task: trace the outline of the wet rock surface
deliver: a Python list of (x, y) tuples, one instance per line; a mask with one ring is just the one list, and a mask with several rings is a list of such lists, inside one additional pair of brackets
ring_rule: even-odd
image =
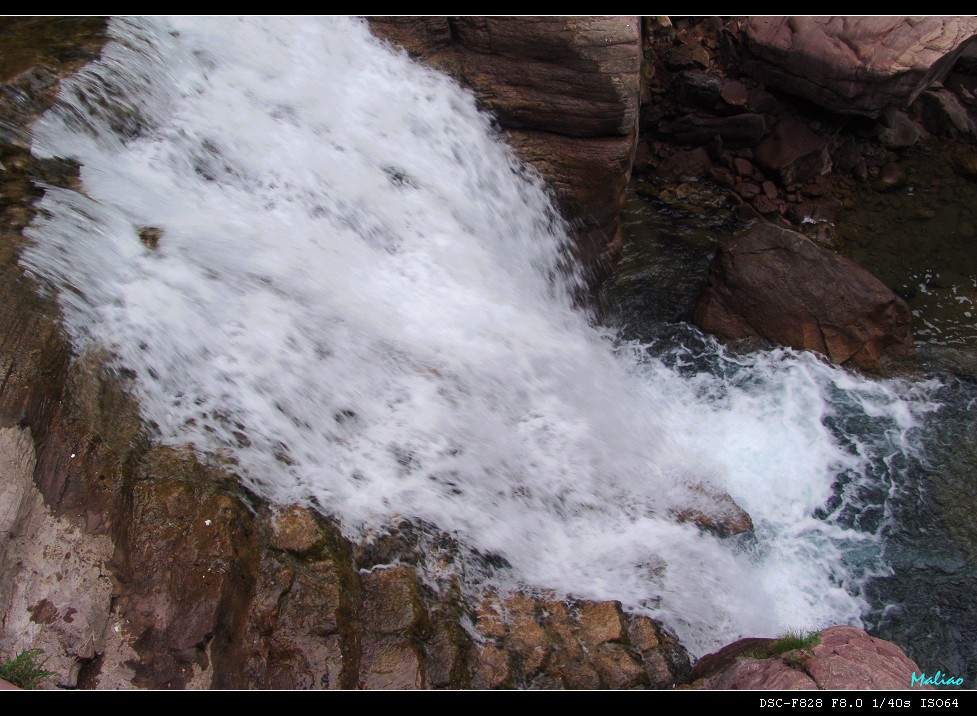
[(766, 224), (759, 224), (722, 246), (710, 267), (709, 284), (695, 308), (694, 320), (703, 330), (728, 338), (760, 338), (799, 349), (816, 351), (837, 363), (876, 371), (887, 361), (906, 361), (914, 358), (914, 347), (909, 330), (910, 314), (906, 304), (875, 277), (849, 259), (818, 246), (801, 234)]
[[(153, 445), (124, 386), (125, 377), (108, 368), (107, 355), (73, 356), (53, 301), (41, 295), (17, 263), (22, 229), (31, 219), (39, 181), (76, 185), (77, 166), (34, 159), (26, 149), (24, 125), (53, 99), (57, 78), (71, 69), (53, 62), (34, 69), (51, 80), (28, 108), (4, 115), (16, 130), (0, 146), (4, 187), (0, 218), (0, 492), (4, 497), (0, 525), (4, 529), (0, 642), (5, 657), (29, 648), (42, 648), (58, 676), (48, 684), (74, 688), (434, 688), (586, 685), (590, 687), (669, 687), (688, 677), (688, 656), (680, 645), (651, 620), (622, 613), (618, 604), (562, 602), (530, 595), (508, 595), (493, 631), (487, 637), (465, 626), (480, 621), (478, 607), (452, 583), (436, 588), (421, 578), (425, 560), (439, 557), (416, 543), (418, 532), (408, 522), (368, 543), (352, 545), (331, 520), (304, 506), (274, 507), (244, 491), (233, 473), (218, 463), (204, 465), (192, 452)], [(19, 74), (3, 87), (7, 98), (24, 78)], [(638, 647), (629, 643), (629, 630), (642, 636)], [(161, 236), (151, 231), (144, 240), (156, 244)]]

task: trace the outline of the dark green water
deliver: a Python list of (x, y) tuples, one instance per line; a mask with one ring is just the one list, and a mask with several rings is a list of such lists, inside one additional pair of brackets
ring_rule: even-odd
[[(974, 688), (977, 678), (977, 436), (977, 327), (974, 300), (977, 295), (977, 183), (949, 172), (922, 155), (918, 167), (908, 166), (909, 183), (894, 192), (881, 193), (864, 186), (840, 217), (838, 227), (846, 253), (870, 269), (908, 301), (914, 313), (914, 334), (920, 354), (918, 369), (907, 384), (920, 386), (940, 409), (927, 413), (912, 439), (920, 441), (919, 460), (899, 455), (885, 456), (879, 465), (879, 509), (852, 515), (851, 521), (870, 520), (883, 537), (883, 567), (890, 573), (867, 581), (863, 592), (871, 607), (862, 617), (870, 633), (901, 645), (925, 672), (964, 677), (964, 688)], [(665, 347), (696, 332), (687, 325), (694, 304), (705, 283), (707, 266), (719, 242), (744, 227), (722, 204), (708, 209), (670, 206), (633, 196), (625, 215), (625, 255), (615, 275), (606, 283), (602, 296), (605, 319), (627, 338), (654, 342)], [(842, 416), (829, 428), (851, 434), (871, 434), (870, 417)], [(883, 475), (896, 475), (895, 484), (883, 485)]]
[(840, 214), (838, 228), (845, 253), (871, 270), (911, 305), (921, 376), (935, 378), (944, 385), (935, 396), (942, 406), (924, 428), (927, 463), (908, 473), (909, 480), (894, 504), (886, 555), (896, 573), (869, 586), (876, 609), (869, 619), (878, 635), (902, 644), (927, 672), (941, 671), (966, 678), (965, 687), (974, 688), (977, 667), (977, 401), (977, 181), (953, 170), (952, 148), (906, 156), (899, 164), (908, 177), (905, 185), (890, 192), (878, 192), (868, 185), (858, 188), (848, 209)]

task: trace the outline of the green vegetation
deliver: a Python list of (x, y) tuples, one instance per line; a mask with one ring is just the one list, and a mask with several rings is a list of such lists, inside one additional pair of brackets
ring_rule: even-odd
[(821, 643), (821, 635), (819, 631), (813, 631), (805, 633), (800, 631), (787, 631), (780, 636), (771, 646), (773, 654), (780, 654), (797, 649), (802, 649), (809, 650)]
[(45, 661), (39, 660), (44, 653), (38, 649), (24, 651), (10, 659), (0, 660), (0, 677), (14, 685), (24, 689), (35, 689), (42, 681), (55, 674), (43, 668)]
[(764, 659), (796, 650), (809, 651), (821, 643), (821, 635), (819, 631), (806, 632), (789, 630), (781, 634), (779, 638), (758, 648), (745, 653), (750, 658)]

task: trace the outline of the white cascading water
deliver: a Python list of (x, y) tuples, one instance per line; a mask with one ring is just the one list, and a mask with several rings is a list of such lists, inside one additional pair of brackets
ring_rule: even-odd
[[(103, 58), (63, 85), (60, 102), (35, 125), (34, 154), (75, 158), (81, 163), (81, 192), (49, 187), (21, 262), (56, 290), (77, 348), (106, 346), (131, 376), (144, 416), (164, 443), (193, 445), (203, 454), (232, 455), (243, 481), (273, 501), (318, 503), (355, 537), (405, 516), (430, 522), (480, 553), (502, 556), (511, 566), (495, 575), (499, 583), (554, 589), (580, 597), (616, 599), (664, 620), (697, 655), (742, 635), (772, 635), (784, 629), (857, 622), (866, 605), (858, 588), (869, 566), (851, 567), (843, 554), (854, 545), (870, 554), (880, 539), (815, 517), (839, 476), (864, 481), (868, 462), (908, 450), (915, 406), (893, 383), (869, 381), (786, 350), (725, 359), (739, 378), (703, 373), (687, 375), (635, 346), (616, 345), (573, 308), (565, 263), (567, 234), (542, 186), (518, 165), (464, 89), (374, 40), (362, 22), (333, 18), (113, 20)], [(757, 531), (753, 543), (718, 539), (668, 515), (702, 499), (700, 486), (726, 491), (752, 515)], [(824, 426), (840, 404), (885, 425), (875, 443), (840, 437)], [(140, 242), (139, 226), (163, 230), (155, 251)]]

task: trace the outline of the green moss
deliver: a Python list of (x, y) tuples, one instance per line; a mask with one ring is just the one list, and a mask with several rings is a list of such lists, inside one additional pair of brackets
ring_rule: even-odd
[(33, 649), (22, 652), (15, 657), (0, 661), (0, 677), (14, 685), (23, 689), (33, 689), (55, 673), (43, 669), (45, 661), (41, 661), (42, 651), (38, 649)]
[(797, 650), (809, 651), (821, 643), (821, 635), (819, 631), (804, 632), (800, 631), (789, 630), (781, 634), (777, 639), (761, 647), (745, 653), (749, 658), (763, 659)]

